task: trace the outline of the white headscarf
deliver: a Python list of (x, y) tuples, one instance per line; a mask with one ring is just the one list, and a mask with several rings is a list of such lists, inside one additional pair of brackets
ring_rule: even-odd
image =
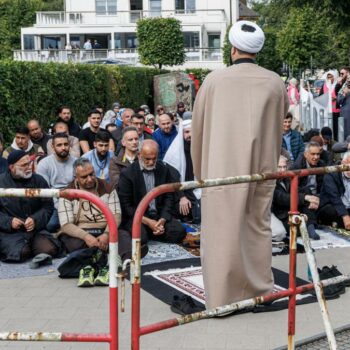
[(259, 52), (262, 48), (264, 44), (265, 38), (264, 32), (262, 30), (256, 23), (248, 21), (237, 21), (231, 28), (229, 32), (229, 40), (234, 47), (240, 50), (245, 52), (254, 54)]
[[(333, 89), (337, 83), (337, 78), (338, 80), (339, 75), (337, 70), (329, 70), (323, 74), (322, 79), (326, 81), (325, 82), (327, 85), (329, 89)], [(330, 74), (334, 77), (334, 79), (333, 83), (327, 80), (327, 75)]]

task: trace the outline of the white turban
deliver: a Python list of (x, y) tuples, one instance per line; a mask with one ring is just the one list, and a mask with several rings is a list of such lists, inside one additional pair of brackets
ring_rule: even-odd
[(182, 122), (183, 129), (186, 129), (191, 128), (192, 119), (191, 121), (191, 119), (187, 119)]
[(237, 21), (231, 28), (229, 32), (229, 40), (234, 47), (240, 50), (245, 52), (254, 54), (259, 52), (262, 48), (264, 44), (265, 38), (264, 32), (262, 30), (258, 25), (253, 22), (247, 21)]

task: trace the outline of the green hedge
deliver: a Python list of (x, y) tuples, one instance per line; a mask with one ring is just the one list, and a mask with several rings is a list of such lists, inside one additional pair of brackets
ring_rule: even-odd
[(100, 103), (108, 111), (114, 101), (120, 101), (123, 105), (135, 108), (145, 103), (152, 106), (153, 86), (153, 76), (160, 73), (158, 69), (131, 67), (123, 67), (108, 65), (82, 64), (66, 64), (50, 63), (46, 64), (33, 62), (0, 61), (0, 130), (8, 143), (13, 139), (15, 126), (23, 126), (31, 118), (38, 118), (45, 129), (56, 117), (57, 108), (63, 104), (71, 107), (74, 118), (81, 123), (85, 122), (87, 113), (95, 104)]

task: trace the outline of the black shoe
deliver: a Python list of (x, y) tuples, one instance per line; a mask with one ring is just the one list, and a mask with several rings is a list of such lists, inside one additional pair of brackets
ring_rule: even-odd
[[(329, 268), (333, 276), (336, 277), (343, 275), (337, 268), (337, 266), (333, 265), (332, 264), (331, 268)], [(348, 281), (340, 282), (346, 287), (350, 287), (350, 280), (346, 280)]]
[(310, 224), (307, 228), (308, 234), (310, 239), (316, 240), (320, 240), (320, 236), (316, 233), (315, 226), (312, 224)]
[[(323, 288), (325, 297), (327, 299), (334, 299), (338, 298), (341, 294), (345, 293), (345, 288), (344, 284), (338, 283), (340, 284), (330, 285), (328, 286)], [(320, 280), (324, 280), (326, 279), (333, 278), (334, 276), (331, 272), (328, 266), (324, 266), (322, 269), (318, 269)]]
[(176, 313), (183, 315), (186, 315), (194, 313), (203, 311), (205, 310), (204, 306), (197, 306), (192, 298), (192, 297), (185, 295), (181, 296), (175, 295), (172, 302), (171, 306), (171, 310)]

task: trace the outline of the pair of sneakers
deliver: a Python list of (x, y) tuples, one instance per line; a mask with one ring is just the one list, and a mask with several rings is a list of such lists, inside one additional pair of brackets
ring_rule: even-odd
[(95, 270), (91, 265), (87, 265), (80, 270), (78, 283), (77, 286), (80, 287), (106, 286), (110, 285), (109, 284), (109, 270), (108, 266), (106, 266), (99, 268), (96, 278), (95, 275), (96, 271)]

